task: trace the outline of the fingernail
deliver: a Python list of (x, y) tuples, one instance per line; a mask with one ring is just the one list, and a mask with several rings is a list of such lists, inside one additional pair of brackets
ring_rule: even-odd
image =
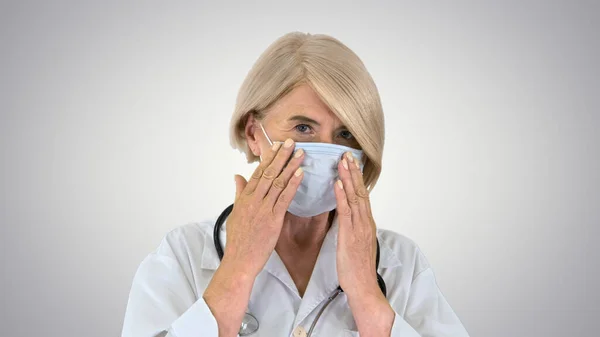
[(341, 189), (343, 190), (344, 189), (342, 181), (338, 179), (337, 182), (337, 184), (340, 188)]
[(348, 169), (348, 165), (346, 159), (344, 159), (346, 158), (342, 159), (342, 163), (343, 167), (347, 170)]
[(355, 161), (354, 161), (357, 168), (360, 169), (360, 164), (358, 158), (355, 158)]
[(273, 151), (277, 151), (281, 145), (281, 143), (279, 142), (275, 142), (277, 143), (273, 143), (272, 148)]
[(303, 149), (299, 149), (295, 152), (294, 157), (296, 158), (300, 158), (298, 157), (302, 156), (303, 152)]
[(349, 151), (348, 153), (347, 151), (346, 156), (351, 163), (352, 161), (353, 163), (354, 159), (351, 153)]
[(284, 146), (284, 147), (288, 148), (292, 146), (293, 142), (293, 140), (289, 138), (285, 141)]
[(302, 169), (300, 166), (295, 172), (294, 174), (295, 176), (299, 176), (301, 175), (303, 170)]

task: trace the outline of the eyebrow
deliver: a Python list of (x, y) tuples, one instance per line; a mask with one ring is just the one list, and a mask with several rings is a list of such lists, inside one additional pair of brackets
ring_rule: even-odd
[(314, 124), (318, 126), (320, 126), (320, 122), (319, 124), (317, 121), (305, 116), (301, 115), (294, 115), (287, 120), (292, 121), (297, 121), (309, 123)]
[[(301, 115), (294, 115), (287, 120), (290, 121), (296, 121), (308, 123), (320, 126), (320, 123), (308, 117)], [(348, 129), (343, 125), (339, 127), (334, 131), (344, 130), (342, 129)]]

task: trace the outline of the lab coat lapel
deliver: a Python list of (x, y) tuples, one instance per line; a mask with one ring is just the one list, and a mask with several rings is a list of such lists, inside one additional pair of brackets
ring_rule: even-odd
[(285, 265), (275, 250), (273, 250), (268, 260), (263, 269), (263, 271), (266, 271), (276, 278), (290, 289), (291, 293), (292, 291), (299, 300), (300, 296), (298, 290)]
[(337, 212), (331, 226), (325, 238), (320, 251), (310, 279), (300, 305), (294, 324), (295, 327), (302, 322), (315, 308), (332, 294), (339, 285), (336, 262), (336, 257), (338, 229)]
[[(214, 238), (212, 232), (205, 234), (203, 251), (201, 259), (201, 268), (211, 270), (216, 270), (220, 264), (220, 260), (218, 256), (214, 242)], [(226, 233), (225, 229), (226, 221), (225, 221), (220, 230), (220, 238), (221, 246), (225, 249), (226, 237)], [(216, 223), (214, 219), (213, 223)]]

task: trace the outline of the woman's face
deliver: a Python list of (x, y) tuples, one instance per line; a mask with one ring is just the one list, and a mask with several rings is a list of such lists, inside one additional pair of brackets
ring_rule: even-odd
[[(309, 85), (304, 84), (295, 88), (289, 93), (274, 104), (263, 120), (262, 124), (271, 141), (285, 141), (288, 137), (297, 142), (317, 142), (339, 144), (357, 149), (361, 149), (355, 138), (321, 100)], [(246, 137), (251, 150), (257, 157), (271, 147), (261, 129), (259, 123), (254, 117), (250, 115), (245, 131)]]

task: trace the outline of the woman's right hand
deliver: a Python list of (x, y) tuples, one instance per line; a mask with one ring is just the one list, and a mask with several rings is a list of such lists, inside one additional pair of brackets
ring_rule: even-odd
[(294, 157), (290, 158), (295, 145), (292, 139), (288, 139), (283, 143), (274, 143), (271, 149), (262, 156), (263, 160), (256, 169), (248, 182), (240, 175), (235, 175), (236, 187), (236, 195), (233, 209), (227, 220), (227, 239), (222, 265), (230, 266), (241, 272), (245, 272), (249, 277), (256, 277), (265, 265), (276, 245), (282, 228), (284, 217), (302, 179), (303, 173), (300, 167), (304, 153), (302, 148), (295, 152)]
[(303, 176), (300, 164), (305, 155), (300, 148), (290, 160), (294, 147), (294, 142), (289, 138), (284, 144), (275, 143), (272, 148), (263, 155), (263, 159), (248, 182), (241, 176), (236, 175), (236, 195), (233, 209), (227, 220), (227, 236), (224, 257), (203, 294), (203, 298), (210, 309), (218, 324), (219, 337), (233, 337), (237, 335), (250, 297), (255, 278), (262, 269), (273, 251), (280, 234), (285, 214), (296, 193)]

